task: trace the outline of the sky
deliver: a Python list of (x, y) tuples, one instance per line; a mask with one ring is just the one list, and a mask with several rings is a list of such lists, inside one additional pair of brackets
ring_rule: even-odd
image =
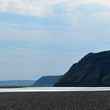
[(96, 52), (106, 50), (110, 50), (110, 0), (0, 0), (0, 80), (17, 80), (32, 79), (36, 79), (43, 75), (61, 75), (65, 73), (69, 69), (71, 65), (79, 60), (85, 55), (90, 52)]

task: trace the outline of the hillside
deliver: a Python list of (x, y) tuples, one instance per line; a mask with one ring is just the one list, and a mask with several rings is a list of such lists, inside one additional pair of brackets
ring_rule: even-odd
[(110, 51), (103, 51), (105, 52), (94, 53), (90, 53), (85, 56), (78, 62), (72, 65), (72, 66), (67, 73), (65, 73), (63, 77), (54, 85), (60, 87), (61, 86), (63, 87), (68, 86), (66, 87), (71, 86), (69, 87), (76, 86), (110, 86)]
[(36, 87), (50, 87), (54, 86), (55, 83), (59, 80), (61, 76), (44, 76), (42, 77), (35, 82), (33, 86)]

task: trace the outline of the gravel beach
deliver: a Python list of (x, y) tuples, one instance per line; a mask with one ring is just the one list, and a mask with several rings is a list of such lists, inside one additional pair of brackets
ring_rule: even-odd
[(79, 92), (28, 92), (22, 92), (4, 93), (0, 93), (0, 110), (110, 110), (110, 92), (108, 91), (104, 91), (100, 92), (96, 91), (97, 92), (93, 91), (92, 92), (88, 91), (84, 92), (77, 91)]

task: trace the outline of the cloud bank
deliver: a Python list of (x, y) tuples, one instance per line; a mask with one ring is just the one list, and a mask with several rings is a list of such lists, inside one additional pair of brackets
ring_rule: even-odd
[(73, 0), (75, 1), (71, 0), (44, 0), (46, 1), (42, 0), (0, 0), (0, 11), (3, 12), (11, 12), (19, 14), (27, 15), (38, 16), (45, 16), (52, 15), (54, 13), (53, 10), (54, 6), (58, 5), (63, 4), (66, 11), (66, 12), (71, 13), (71, 11), (75, 10), (76, 8), (80, 7), (80, 5), (90, 4), (92, 3), (108, 7), (110, 6), (110, 1), (108, 0), (82, 0), (84, 1), (80, 0)]

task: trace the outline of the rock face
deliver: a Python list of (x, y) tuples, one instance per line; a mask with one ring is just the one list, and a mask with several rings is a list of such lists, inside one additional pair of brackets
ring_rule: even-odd
[(66, 74), (64, 74), (64, 76), (54, 85), (56, 86), (67, 87), (65, 86), (69, 87), (73, 87), (73, 86), (77, 87), (81, 87), (85, 86), (86, 87), (91, 86), (95, 87), (94, 86), (98, 87), (96, 86), (110, 86), (110, 51), (103, 51), (105, 52), (95, 53), (90, 53), (88, 54), (84, 57), (77, 63), (72, 66)]
[(61, 76), (44, 76), (42, 77), (35, 82), (33, 86), (36, 87), (50, 87), (54, 86), (55, 83), (59, 80)]

